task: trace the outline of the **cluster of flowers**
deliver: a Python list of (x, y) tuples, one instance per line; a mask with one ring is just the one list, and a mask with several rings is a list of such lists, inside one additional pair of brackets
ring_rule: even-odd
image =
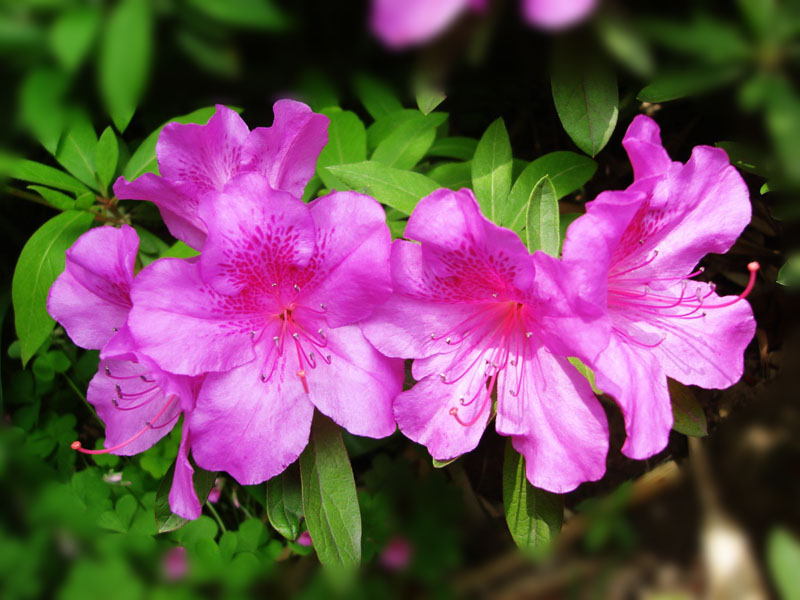
[[(372, 0), (370, 19), (370, 25), (373, 32), (388, 47), (399, 49), (428, 42), (442, 32), (464, 12), (470, 10), (479, 14), (487, 12), (489, 0)], [(522, 0), (521, 7), (525, 21), (535, 27), (552, 30), (565, 28), (578, 24), (594, 10), (597, 0)]]
[[(664, 448), (673, 421), (666, 378), (711, 388), (728, 387), (742, 376), (744, 350), (756, 328), (746, 297), (754, 282), (757, 264), (750, 264), (750, 283), (741, 296), (720, 298), (711, 284), (693, 280), (696, 263), (708, 252), (726, 252), (749, 221), (750, 207), (746, 186), (722, 150), (698, 146), (687, 163), (672, 162), (662, 147), (656, 123), (641, 115), (632, 122), (623, 142), (633, 165), (635, 181), (626, 191), (603, 192), (569, 228), (561, 260), (538, 251), (531, 255), (517, 235), (486, 220), (470, 190), (439, 190), (421, 200), (408, 221), (405, 238), (392, 243), (381, 204), (356, 192), (333, 192), (306, 204), (299, 200), (327, 138), (327, 118), (294, 101), (277, 101), (273, 126), (250, 131), (237, 114), (221, 105), (206, 126), (168, 124), (157, 141), (160, 174), (115, 183), (117, 197), (154, 201), (172, 235), (201, 252), (191, 259), (161, 258), (134, 275), (138, 238), (132, 227), (100, 227), (85, 233), (68, 252), (65, 270), (52, 287), (47, 308), (78, 346), (100, 350), (101, 362), (87, 394), (107, 428), (105, 450), (74, 449), (128, 455), (141, 452), (163, 437), (183, 414), (183, 434), (170, 497), (171, 510), (185, 518), (197, 518), (201, 508), (193, 489), (190, 456), (204, 469), (226, 471), (242, 484), (257, 484), (282, 472), (306, 447), (315, 408), (355, 435), (384, 438), (399, 429), (444, 462), (475, 448), (490, 419), (526, 459), (527, 477), (534, 486), (561, 493), (604, 474), (608, 440), (606, 416), (589, 383), (567, 359), (577, 357), (596, 372), (597, 386), (616, 399), (624, 415), (628, 439), (622, 452), (640, 460)], [(416, 385), (403, 392), (404, 359), (412, 359)]]

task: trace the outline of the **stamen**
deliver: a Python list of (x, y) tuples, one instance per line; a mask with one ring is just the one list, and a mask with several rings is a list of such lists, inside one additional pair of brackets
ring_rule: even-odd
[(757, 271), (760, 269), (760, 264), (755, 261), (748, 263), (747, 267), (749, 271), (749, 280), (745, 289), (734, 299), (723, 304), (711, 305), (705, 305), (704, 308), (720, 308), (732, 305), (741, 300), (745, 299), (751, 292), (755, 284)]
[(92, 450), (84, 449), (80, 441), (76, 441), (71, 444), (72, 449), (85, 454), (96, 455), (114, 452), (126, 446), (135, 441), (149, 430), (163, 426), (154, 427), (152, 423), (158, 420), (177, 397), (176, 395), (171, 395), (153, 419), (145, 423), (145, 427), (128, 439), (121, 443), (111, 448), (96, 450)]
[(297, 284), (293, 284), (293, 287), (296, 292), (300, 292), (300, 288)]
[(138, 375), (122, 376), (117, 376), (112, 374), (109, 367), (105, 366), (104, 370), (106, 375), (112, 379), (121, 380), (129, 380), (138, 378), (145, 382), (150, 383), (154, 383), (154, 380), (147, 379), (146, 375), (142, 374)]

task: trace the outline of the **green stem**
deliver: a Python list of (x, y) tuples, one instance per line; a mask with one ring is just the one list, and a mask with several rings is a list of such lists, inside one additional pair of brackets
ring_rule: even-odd
[(227, 530), (219, 515), (213, 505), (214, 504), (206, 501), (206, 506), (212, 514), (219, 526), (223, 533), (227, 533)]
[(76, 394), (86, 405), (90, 411), (101, 425), (104, 425), (102, 421), (97, 414), (94, 408), (88, 401), (86, 397), (68, 375), (63, 374), (63, 376), (66, 380), (71, 388)]

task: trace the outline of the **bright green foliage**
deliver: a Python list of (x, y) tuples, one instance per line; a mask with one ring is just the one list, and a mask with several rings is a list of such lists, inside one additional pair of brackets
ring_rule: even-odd
[(107, 192), (108, 187), (112, 181), (116, 169), (119, 156), (119, 147), (117, 139), (113, 129), (109, 126), (103, 132), (96, 146), (96, 152), (94, 161), (96, 166), (97, 176), (102, 191)]
[(668, 379), (668, 384), (674, 421), (673, 429), (687, 436), (702, 437), (708, 435), (707, 423), (704, 411), (690, 388), (672, 379)]
[(52, 330), (55, 323), (46, 311), (47, 296), (51, 285), (64, 268), (66, 251), (79, 236), (87, 230), (92, 220), (92, 214), (70, 210), (62, 213), (46, 222), (28, 241), (23, 249), (14, 272), (12, 287), (12, 296), (15, 309), (15, 326), (20, 342), (22, 363), (27, 363)]
[(350, 111), (324, 111), (330, 120), (328, 131), (328, 143), (320, 154), (317, 163), (317, 173), (326, 187), (334, 189), (343, 189), (343, 184), (328, 170), (328, 166), (361, 162), (367, 159), (366, 138), (366, 130), (363, 123), (356, 114)]
[(503, 500), (507, 525), (515, 542), (520, 549), (534, 556), (542, 556), (549, 550), (560, 530), (563, 518), (563, 504), (560, 496), (532, 487), (525, 476), (525, 459), (515, 451), (510, 441), (506, 445), (503, 472)]
[(506, 201), (511, 188), (512, 174), (512, 157), (510, 143), (503, 119), (497, 119), (488, 128), (479, 142), (472, 160), (472, 180), (473, 190), (483, 213), (490, 220), (497, 222), (503, 206)]
[(786, 529), (779, 527), (771, 531), (767, 540), (766, 557), (770, 574), (782, 600), (800, 600), (800, 572), (797, 567), (800, 563), (800, 543), (796, 537)]
[(299, 474), (296, 466), (292, 466), (284, 472), (268, 481), (266, 487), (266, 502), (267, 512), (270, 524), (282, 535), (289, 540), (295, 540), (300, 533), (300, 521), (303, 516), (303, 502)]
[(526, 223), (525, 240), (527, 248), (531, 253), (540, 250), (553, 256), (557, 256), (560, 248), (559, 210), (557, 197), (555, 189), (550, 178), (546, 175), (538, 181), (531, 192), (526, 211)]
[(345, 573), (355, 568), (361, 561), (361, 517), (351, 465), (338, 428), (332, 421), (316, 412), (314, 419), (309, 444), (300, 457), (303, 508), (309, 532), (321, 564), (333, 571)]
[(288, 25), (288, 18), (273, 0), (227, 0), (221, 3), (214, 0), (189, 0), (188, 4), (193, 8), (203, 13), (214, 21), (245, 28), (249, 28), (267, 31), (281, 31)]

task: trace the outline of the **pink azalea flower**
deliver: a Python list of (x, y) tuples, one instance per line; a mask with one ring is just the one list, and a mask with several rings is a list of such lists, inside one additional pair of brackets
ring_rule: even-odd
[[(372, 0), (370, 16), (370, 29), (388, 47), (398, 49), (426, 43), (436, 37), (449, 27), (462, 13), (469, 9), (482, 13), (488, 5), (488, 0)], [(522, 10), (524, 18), (533, 26), (554, 30), (566, 28), (580, 23), (594, 10), (597, 0), (522, 0)]]
[[(65, 269), (52, 286), (48, 299), (48, 311), (65, 329), (73, 341), (81, 347), (100, 350), (103, 358), (87, 392), (87, 399), (95, 408), (99, 417), (106, 426), (105, 450), (85, 450), (77, 440), (72, 445), (73, 449), (89, 454), (113, 453), (119, 455), (132, 455), (146, 450), (171, 431), (182, 412), (190, 411), (195, 397), (194, 382), (189, 378), (165, 373), (135, 347), (126, 326), (126, 320), (131, 307), (130, 292), (134, 277), (134, 266), (140, 240), (133, 228), (125, 225), (119, 229), (108, 227), (95, 228), (82, 235), (67, 252)], [(192, 484), (193, 469), (188, 459), (189, 433), (186, 422), (169, 499), (173, 512), (187, 518), (196, 518), (200, 513), (200, 506)]]
[(634, 169), (634, 183), (624, 192), (605, 192), (587, 204), (587, 213), (569, 227), (562, 255), (569, 268), (582, 274), (584, 298), (604, 309), (607, 315), (599, 323), (612, 332), (608, 348), (589, 364), (596, 372), (597, 385), (616, 399), (625, 417), (627, 440), (622, 451), (631, 458), (644, 459), (665, 448), (673, 420), (666, 378), (708, 388), (725, 388), (736, 382), (743, 373), (743, 351), (754, 335), (755, 325), (749, 304), (741, 300), (752, 289), (758, 264), (750, 263), (750, 284), (741, 296), (719, 298), (710, 284), (690, 279), (703, 271), (695, 266), (706, 253), (726, 253), (750, 220), (751, 210), (747, 187), (723, 150), (704, 146), (695, 147), (688, 163), (672, 162), (661, 144), (659, 128), (651, 118), (637, 115), (622, 140)]
[(314, 113), (303, 103), (285, 99), (275, 103), (273, 109), (275, 118), (272, 126), (251, 131), (236, 112), (221, 105), (206, 125), (170, 123), (163, 128), (156, 147), (160, 176), (148, 172), (130, 183), (121, 176), (114, 185), (114, 193), (121, 199), (147, 200), (156, 203), (171, 234), (199, 251), (207, 233), (206, 225), (198, 214), (198, 204), (205, 193), (222, 191), (226, 183), (239, 173), (256, 171), (266, 177), (273, 188), (301, 197), (306, 184), (314, 172), (318, 155), (327, 142), (328, 117)]
[(398, 535), (389, 540), (380, 555), (379, 559), (382, 566), (388, 570), (397, 572), (405, 570), (411, 562), (413, 551), (413, 547), (410, 541), (406, 537)]
[(517, 235), (484, 219), (471, 190), (439, 190), (420, 201), (410, 218), (404, 236), (422, 242), (395, 241), (391, 257), (394, 292), (389, 300), (362, 326), (368, 339), (387, 356), (414, 358), (413, 374), (419, 383), (395, 398), (394, 413), (402, 433), (427, 447), (434, 458), (447, 461), (475, 448), (492, 414), (492, 392), (497, 392), (497, 432), (512, 437), (513, 446), (526, 457), (527, 476), (533, 485), (556, 492), (567, 492), (582, 482), (602, 477), (608, 445), (606, 416), (586, 380), (570, 364), (564, 356), (593, 357), (607, 344), (608, 335), (590, 324), (599, 312), (588, 304), (573, 303), (575, 293), (559, 261), (539, 251), (531, 256)]
[(402, 365), (380, 355), (364, 338), (358, 326), (391, 292), (388, 261), (390, 237), (382, 207), (370, 197), (351, 192), (333, 193), (308, 205), (284, 192), (273, 190), (262, 176), (250, 173), (234, 178), (222, 193), (202, 197), (198, 213), (208, 227), (208, 238), (199, 260), (162, 259), (141, 272), (134, 287), (130, 327), (140, 348), (167, 371), (191, 376), (209, 372), (190, 418), (194, 458), (208, 470), (226, 470), (242, 484), (255, 484), (278, 474), (298, 457), (306, 444), (315, 407), (354, 434), (381, 438), (394, 432), (390, 401), (401, 389)]

